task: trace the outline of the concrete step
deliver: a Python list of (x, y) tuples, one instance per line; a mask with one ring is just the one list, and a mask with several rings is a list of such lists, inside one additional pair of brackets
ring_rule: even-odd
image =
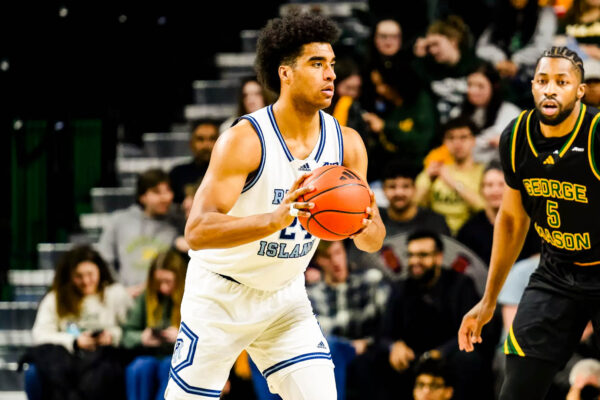
[(182, 157), (188, 157), (191, 155), (190, 144), (190, 134), (187, 132), (165, 132), (163, 133), (144, 133), (142, 139), (144, 143), (144, 149), (147, 157), (165, 158)]
[(37, 312), (38, 302), (14, 301), (10, 301), (8, 302), (0, 302), (0, 333), (4, 330), (9, 330), (14, 333), (10, 334), (3, 332), (4, 336), (0, 340), (14, 341), (25, 340), (20, 336), (24, 332), (16, 332), (31, 329), (34, 323)]
[(135, 201), (135, 189), (132, 187), (119, 187), (103, 188), (97, 187), (90, 190), (92, 202), (92, 209), (94, 213), (109, 213), (116, 210), (126, 208), (133, 204)]
[(62, 255), (73, 247), (73, 243), (38, 243), (37, 247), (38, 255), (38, 269), (49, 269), (54, 270), (56, 264)]
[(204, 104), (208, 105), (213, 104), (233, 104), (237, 101), (237, 97), (240, 85), (239, 80), (197, 80), (193, 82), (194, 100), (195, 104)]

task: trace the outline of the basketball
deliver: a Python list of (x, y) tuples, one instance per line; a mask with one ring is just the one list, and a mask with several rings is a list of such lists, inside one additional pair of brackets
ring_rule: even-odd
[(326, 240), (340, 240), (346, 238), (361, 229), (363, 219), (369, 217), (365, 211), (371, 202), (368, 184), (355, 173), (346, 167), (334, 165), (328, 165), (317, 169), (304, 181), (302, 186), (312, 185), (315, 190), (298, 198), (299, 202), (313, 202), (315, 207), (310, 210), (311, 217), (298, 217), (301, 224), (310, 234)]

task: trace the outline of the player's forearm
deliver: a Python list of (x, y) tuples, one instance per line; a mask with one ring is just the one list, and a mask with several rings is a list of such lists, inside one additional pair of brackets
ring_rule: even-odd
[(505, 213), (501, 209), (497, 216), (494, 228), (493, 243), (490, 265), (483, 301), (486, 303), (495, 305), (500, 291), (512, 266), (516, 260), (522, 248), (529, 226), (529, 218), (525, 218), (519, 219)]
[(228, 248), (237, 246), (251, 242), (265, 237), (281, 229), (271, 216), (271, 214), (259, 214), (240, 218), (216, 212), (207, 212), (195, 218), (187, 221), (185, 232), (185, 237), (192, 250), (198, 250), (212, 248)]
[[(367, 252), (371, 253), (379, 250), (382, 246), (386, 234), (386, 230), (381, 219), (378, 214), (373, 218), (372, 222), (362, 234), (354, 238), (354, 243), (358, 249)], [(380, 211), (376, 211), (377, 213)]]

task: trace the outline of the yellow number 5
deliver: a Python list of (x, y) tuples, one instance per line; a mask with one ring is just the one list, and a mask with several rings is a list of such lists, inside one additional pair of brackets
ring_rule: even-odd
[(547, 200), (547, 204), (546, 211), (548, 216), (547, 219), (548, 225), (553, 228), (559, 228), (561, 224), (560, 220), (560, 216), (557, 210), (558, 208), (558, 203), (550, 200)]

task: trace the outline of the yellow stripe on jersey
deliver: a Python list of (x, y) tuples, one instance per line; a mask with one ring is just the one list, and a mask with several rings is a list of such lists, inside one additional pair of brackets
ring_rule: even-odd
[(534, 111), (535, 110), (531, 110), (527, 118), (526, 125), (526, 134), (528, 142), (532, 152), (537, 159), (538, 155), (538, 154), (533, 144), (533, 142), (531, 138), (530, 127), (530, 119)]
[(595, 162), (593, 149), (594, 143), (594, 136), (599, 116), (600, 118), (600, 113), (596, 114), (591, 123), (589, 132), (588, 143), (588, 160), (590, 164), (591, 170), (598, 180), (600, 180), (600, 174), (597, 167)]
[(587, 266), (600, 265), (600, 261), (596, 261), (594, 262), (581, 263), (579, 262), (574, 262), (575, 265), (582, 266)]
[(582, 104), (579, 116), (576, 125), (575, 129), (571, 135), (571, 136), (567, 142), (563, 147), (559, 153), (559, 157), (562, 157), (570, 147), (574, 141), (580, 129), (582, 122), (584, 118), (583, 117), (586, 111), (586, 105)]
[(509, 336), (511, 340), (511, 343), (517, 352), (518, 355), (522, 357), (526, 356), (525, 355), (523, 351), (517, 341), (514, 334), (512, 324), (509, 331)]
[(511, 163), (513, 172), (516, 172), (515, 161), (515, 154), (517, 131), (523, 116), (527, 111), (525, 110), (526, 111), (522, 111), (514, 125), (513, 128), (511, 135)]

